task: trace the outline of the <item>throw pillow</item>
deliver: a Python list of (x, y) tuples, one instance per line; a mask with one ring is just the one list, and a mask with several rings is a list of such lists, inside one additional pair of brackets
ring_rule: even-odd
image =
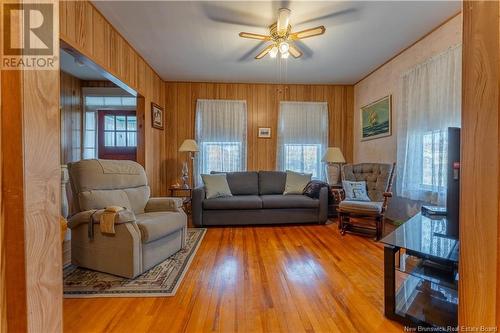
[(345, 200), (352, 201), (370, 201), (372, 200), (368, 197), (367, 190), (366, 182), (364, 181), (342, 181), (343, 188), (345, 192)]
[(304, 174), (286, 170), (286, 181), (284, 195), (297, 194), (303, 194), (304, 189), (311, 180), (312, 174)]
[(232, 195), (227, 181), (226, 174), (214, 174), (210, 175), (206, 174), (201, 175), (205, 187), (206, 193), (206, 197), (207, 199), (223, 197), (231, 197)]

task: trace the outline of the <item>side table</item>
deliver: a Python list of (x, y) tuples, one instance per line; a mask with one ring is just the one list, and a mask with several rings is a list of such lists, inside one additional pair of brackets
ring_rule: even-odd
[(333, 203), (329, 203), (328, 210), (328, 217), (330, 218), (334, 218), (338, 217), (338, 209), (339, 205), (342, 200), (342, 191), (343, 193), (342, 185), (331, 185), (330, 188), (331, 193), (333, 197)]
[(185, 210), (187, 214), (191, 214), (191, 207), (192, 193), (193, 189), (191, 188), (185, 188), (172, 186), (168, 188), (170, 198), (171, 197), (178, 197), (183, 198), (183, 207)]

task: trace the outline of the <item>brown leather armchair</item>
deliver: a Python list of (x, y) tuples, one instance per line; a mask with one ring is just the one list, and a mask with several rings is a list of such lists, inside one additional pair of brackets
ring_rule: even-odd
[[(371, 201), (353, 201), (345, 200), (345, 195), (339, 206), (339, 229), (343, 235), (348, 231), (358, 231), (362, 232), (371, 231), (375, 231), (375, 235), (377, 240), (381, 238), (383, 233), (385, 217), (385, 213), (388, 205), (388, 201), (392, 196), (392, 185), (394, 174), (395, 164), (367, 163), (359, 164), (347, 164), (343, 166), (342, 180), (351, 181), (365, 181), (367, 185), (367, 192)], [(366, 220), (375, 222), (375, 227), (366, 226)], [(365, 224), (359, 224), (360, 219)]]

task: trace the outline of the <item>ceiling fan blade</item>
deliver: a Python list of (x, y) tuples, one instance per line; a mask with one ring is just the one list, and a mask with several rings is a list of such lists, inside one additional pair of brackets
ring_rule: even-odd
[(264, 57), (271, 50), (273, 46), (273, 44), (269, 45), (256, 56), (255, 55), (255, 59), (260, 59)]
[(265, 35), (252, 33), (244, 32), (240, 32), (239, 35), (240, 37), (245, 38), (261, 40), (267, 41), (271, 40), (271, 37)]
[(290, 37), (292, 40), (301, 39), (307, 38), (324, 34), (326, 30), (327, 29), (323, 26), (319, 26), (317, 27), (308, 29), (297, 32), (291, 34)]
[(294, 58), (298, 58), (302, 56), (302, 52), (301, 51), (295, 44), (291, 43), (289, 45), (289, 52)]
[[(339, 23), (339, 21), (350, 21), (355, 20), (359, 18), (359, 9), (355, 8), (348, 8), (346, 9), (345, 9), (334, 12), (327, 14), (314, 17), (294, 24), (296, 26), (317, 21), (323, 21), (331, 18), (335, 18), (335, 23)], [(312, 16), (314, 14), (310, 13), (312, 14), (308, 16)]]
[(300, 49), (303, 54), (302, 58), (304, 59), (311, 58), (313, 55), (313, 50), (308, 47), (303, 41), (299, 40), (296, 40), (292, 43), (294, 44)]
[(267, 41), (260, 41), (253, 47), (242, 55), (238, 60), (238, 62), (246, 62), (254, 59), (254, 54), (263, 47), (265, 46), (266, 42)]
[(282, 36), (286, 34), (289, 25), (290, 13), (291, 13), (290, 9), (286, 8), (280, 8), (278, 13), (277, 26), (277, 31), (278, 35)]
[(202, 1), (202, 10), (205, 16), (209, 19), (215, 22), (223, 23), (242, 26), (256, 27), (261, 28), (269, 25), (269, 19), (247, 12), (232, 9), (225, 7), (221, 5), (213, 5), (206, 1)]

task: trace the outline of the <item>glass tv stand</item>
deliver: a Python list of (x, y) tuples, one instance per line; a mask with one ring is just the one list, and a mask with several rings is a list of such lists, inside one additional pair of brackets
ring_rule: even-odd
[(438, 216), (428, 217), (418, 214), (405, 223), (381, 240), (384, 245), (384, 278), (385, 316), (408, 326), (416, 326), (435, 327), (447, 332), (457, 326), (458, 314), (458, 264), (459, 242), (445, 216)]

